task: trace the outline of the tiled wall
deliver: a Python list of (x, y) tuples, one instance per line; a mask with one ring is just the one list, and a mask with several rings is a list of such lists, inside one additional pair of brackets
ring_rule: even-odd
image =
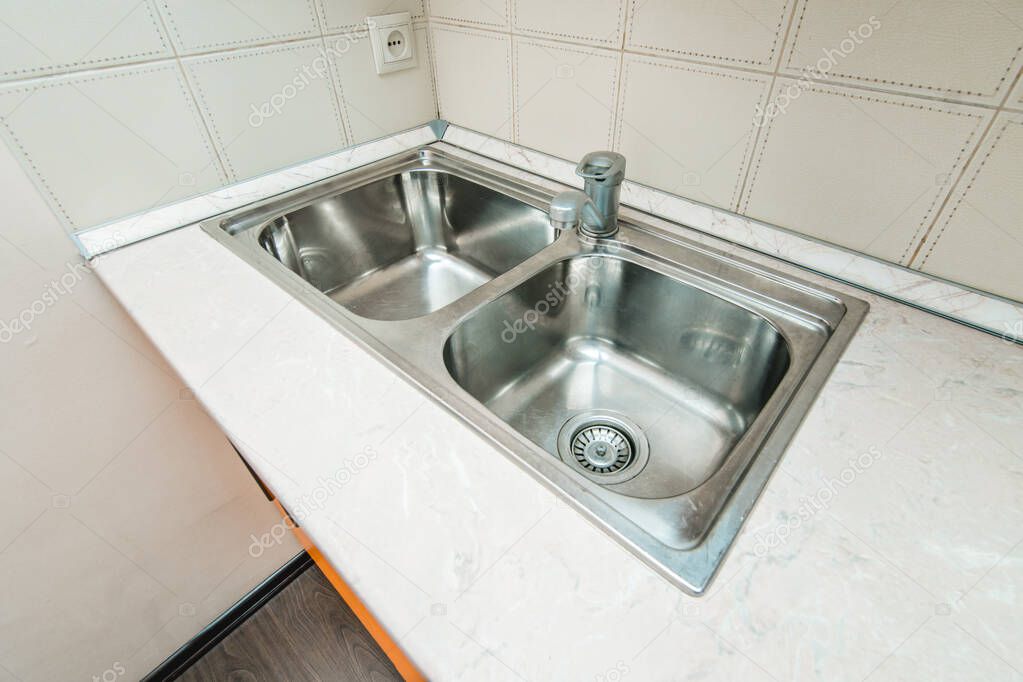
[[(245, 0), (91, 0), (85, 3), (2, 0), (0, 28), (0, 131), (66, 228), (78, 230), (192, 195), (426, 122), (437, 117), (422, 0)], [(420, 67), (379, 77), (375, 72), (369, 39), (359, 30), (367, 15), (406, 10), (414, 15)]]
[(0, 680), (37, 681), (114, 678), (103, 673), (117, 665), (123, 680), (137, 680), (297, 552), (298, 544), (288, 536), (262, 552), (251, 552), (252, 535), (261, 536), (280, 522), (275, 508), (267, 502), (218, 427), (130, 317), (78, 255), (77, 250), (9, 150), (0, 143), (0, 201), (4, 214), (0, 227), (0, 380), (4, 397), (0, 427)]
[(420, 18), (421, 68), (377, 78), (367, 40), (357, 41), (281, 105), (279, 114), (260, 120), (250, 107), (287, 93), (285, 86), (368, 14), (402, 8), (385, 0), (305, 2), (301, 0), (101, 0), (53, 2), (0, 0), (0, 207), (0, 380), (5, 398), (0, 427), (0, 680), (139, 679), (300, 549), (290, 536), (254, 548), (253, 539), (278, 530), (279, 516), (260, 492), (220, 430), (142, 332), (81, 259), (67, 233), (433, 119), (437, 115), (418, 0), (404, 4)]
[[(759, 0), (741, 3), (692, 0), (303, 0), (285, 3), (272, 0), (100, 0), (88, 3), (44, 3), (2, 0), (0, 30), (0, 133), (66, 228), (80, 230), (425, 122), (435, 116), (572, 160), (600, 146), (626, 153), (630, 178), (694, 199), (727, 208), (833, 243), (1017, 300), (1023, 299), (1023, 162), (1023, 83), (1023, 4), (1010, 0), (965, 4), (943, 0)], [(409, 10), (416, 20), (420, 67), (378, 78), (374, 71), (368, 38), (348, 39), (369, 14)]]
[(947, 0), (756, 0), (748, 2), (679, 0), (429, 0), (429, 13), (440, 116), (457, 124), (572, 160), (595, 148), (612, 148), (628, 156), (630, 178), (696, 200), (743, 213), (823, 240), (1017, 300), (1023, 300), (1023, 85), (1018, 82), (1023, 60), (1023, 4), (1010, 0), (964, 3)]

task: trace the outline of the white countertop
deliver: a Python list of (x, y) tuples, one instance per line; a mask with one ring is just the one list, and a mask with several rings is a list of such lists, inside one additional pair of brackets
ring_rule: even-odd
[[(748, 251), (743, 256), (869, 300), (871, 311), (793, 442), (707, 596), (697, 599), (682, 594), (564, 503), (468, 426), (427, 398), (364, 349), (299, 303), (194, 225), (103, 255), (95, 269), (283, 502), (413, 660), (430, 679), (623, 680), (772, 680), (1023, 679), (1023, 370), (1023, 348), (935, 316), (846, 287)], [(731, 252), (738, 248), (686, 230), (685, 234)]]

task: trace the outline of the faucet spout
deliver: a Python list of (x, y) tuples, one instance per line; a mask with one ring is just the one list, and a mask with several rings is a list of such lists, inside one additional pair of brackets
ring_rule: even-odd
[(615, 152), (601, 151), (588, 153), (576, 167), (576, 174), (583, 178), (585, 191), (569, 190), (558, 194), (552, 200), (550, 208), (550, 222), (555, 228), (564, 229), (577, 228), (581, 234), (593, 237), (611, 237), (617, 232), (620, 186), (624, 179), (625, 157)]

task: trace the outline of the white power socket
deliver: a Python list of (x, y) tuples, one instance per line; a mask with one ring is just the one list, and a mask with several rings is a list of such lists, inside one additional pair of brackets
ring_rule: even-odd
[(415, 67), (418, 63), (416, 55), (410, 12), (401, 12), (392, 14), (367, 17), (377, 74), (383, 74)]

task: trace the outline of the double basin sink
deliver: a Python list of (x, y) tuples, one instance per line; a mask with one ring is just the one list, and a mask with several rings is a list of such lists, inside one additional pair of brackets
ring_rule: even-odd
[(424, 391), (479, 431), (657, 571), (690, 594), (704, 593), (786, 446), (867, 310), (866, 304), (703, 246), (627, 211), (614, 238), (595, 239), (552, 227), (545, 209), (560, 186), (542, 179), (518, 180), (430, 146), (386, 159), (205, 222), (204, 228), (332, 323), (363, 342)]

